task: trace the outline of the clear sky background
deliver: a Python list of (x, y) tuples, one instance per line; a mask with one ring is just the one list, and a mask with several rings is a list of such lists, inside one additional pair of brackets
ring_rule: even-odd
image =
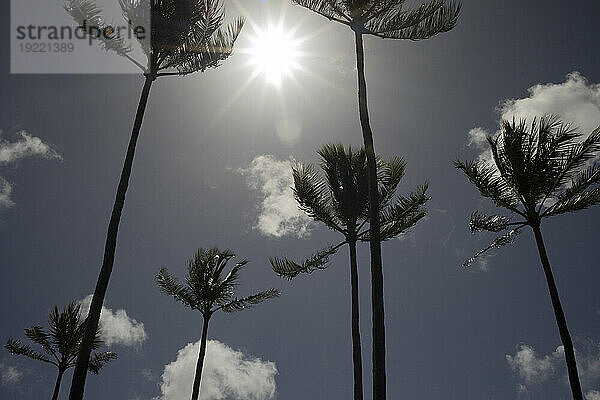
[[(352, 394), (348, 254), (341, 250), (328, 270), (286, 282), (272, 274), (267, 257), (279, 254), (299, 258), (339, 237), (299, 216), (289, 202), (289, 160), (316, 161), (315, 149), (330, 141), (359, 146), (362, 142), (357, 110), (353, 36), (347, 29), (280, 0), (226, 2), (228, 16), (244, 15), (249, 20), (238, 43), (240, 50), (251, 45), (254, 24), (260, 28), (285, 16), (283, 24), (300, 42), (300, 68), (276, 88), (260, 76), (248, 82), (255, 70), (241, 50), (218, 69), (184, 78), (163, 78), (154, 85), (145, 118), (120, 231), (116, 261), (103, 312), (110, 348), (121, 355), (85, 385), (87, 400), (173, 399), (190, 385), (192, 364), (201, 332), (201, 316), (160, 293), (152, 279), (162, 266), (183, 277), (187, 260), (198, 247), (228, 247), (251, 262), (242, 277), (241, 293), (271, 287), (281, 288), (284, 296), (250, 311), (213, 317), (210, 328), (209, 371), (202, 399), (268, 399), (274, 390), (279, 400), (348, 399)], [(403, 194), (428, 179), (432, 198), (429, 217), (403, 238), (383, 245), (387, 334), (388, 388), (389, 399), (460, 400), (566, 399), (570, 396), (553, 312), (531, 231), (466, 270), (460, 264), (494, 238), (469, 234), (467, 223), (471, 211), (493, 209), (452, 166), (453, 159), (478, 157), (479, 127), (493, 133), (502, 115), (556, 112), (586, 129), (600, 124), (600, 24), (600, 3), (593, 1), (464, 1), (459, 25), (451, 32), (420, 43), (366, 39), (366, 70), (376, 150), (384, 157), (404, 156), (408, 173), (399, 189)], [(0, 340), (23, 336), (23, 328), (45, 323), (48, 308), (86, 298), (93, 291), (102, 256), (106, 228), (143, 78), (135, 75), (11, 75), (9, 55), (9, 4), (1, 2), (0, 79), (0, 208)], [(577, 347), (584, 389), (590, 400), (600, 399), (600, 378), (600, 308), (597, 233), (600, 208), (554, 218), (542, 225), (570, 328)], [(0, 399), (49, 399), (56, 375), (50, 366), (0, 353)], [(366, 399), (370, 399), (370, 314), (368, 246), (359, 247), (362, 332)], [(70, 383), (70, 372), (63, 382), (63, 397)]]

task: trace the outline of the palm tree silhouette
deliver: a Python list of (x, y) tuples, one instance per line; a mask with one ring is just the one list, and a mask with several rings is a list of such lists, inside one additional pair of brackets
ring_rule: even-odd
[[(146, 59), (145, 66), (130, 55), (132, 48), (125, 39), (114, 34), (108, 37), (102, 35), (97, 39), (105, 50), (114, 52), (128, 59), (141, 69), (145, 77), (145, 81), (141, 94), (108, 228), (102, 265), (94, 292), (88, 316), (89, 323), (86, 329), (71, 386), (70, 400), (82, 400), (84, 391), (88, 359), (91, 351), (95, 332), (114, 263), (118, 230), (132, 168), (137, 143), (152, 84), (157, 78), (165, 76), (182, 76), (220, 66), (221, 61), (229, 57), (232, 53), (234, 44), (243, 26), (243, 19), (238, 19), (223, 30), (224, 18), (223, 6), (219, 0), (150, 0), (149, 5), (140, 0), (119, 0), (125, 18), (133, 26), (147, 26), (151, 20), (151, 29), (150, 40), (139, 40)], [(91, 0), (66, 0), (65, 9), (81, 27), (111, 28), (102, 20), (100, 8)]]
[(364, 34), (386, 39), (422, 40), (450, 30), (456, 25), (460, 11), (460, 5), (446, 0), (432, 0), (424, 2), (417, 9), (408, 9), (405, 5), (406, 0), (293, 0), (293, 2), (331, 20), (347, 26), (354, 32), (355, 40), (358, 81), (358, 99), (360, 120), (368, 164), (370, 219), (370, 249), (371, 255), (373, 355), (373, 399), (386, 400), (385, 349), (385, 332), (383, 280), (379, 218), (376, 159), (372, 132), (369, 120), (363, 41)]
[[(58, 399), (62, 379), (65, 372), (70, 368), (75, 366), (75, 362), (80, 348), (85, 327), (85, 322), (80, 322), (80, 304), (71, 303), (61, 310), (55, 305), (48, 315), (49, 332), (39, 325), (24, 330), (27, 338), (41, 347), (43, 352), (35, 351), (28, 345), (14, 339), (10, 338), (5, 346), (6, 350), (15, 355), (21, 355), (53, 365), (59, 370), (55, 385), (52, 400)], [(87, 367), (92, 373), (97, 374), (105, 363), (117, 358), (117, 354), (113, 352), (97, 352), (92, 354)], [(100, 331), (97, 327), (92, 348), (96, 350), (103, 346), (103, 342), (100, 338)]]
[[(345, 150), (343, 144), (330, 144), (324, 146), (318, 151), (324, 176), (320, 175), (313, 165), (298, 164), (293, 169), (294, 184), (293, 191), (300, 208), (314, 219), (323, 223), (329, 228), (344, 235), (344, 241), (319, 251), (302, 263), (298, 264), (286, 258), (270, 257), (273, 269), (279, 276), (291, 279), (302, 273), (310, 273), (327, 267), (330, 257), (347, 243), (350, 255), (352, 341), (354, 381), (354, 400), (363, 400), (362, 373), (362, 356), (359, 323), (359, 286), (356, 245), (358, 241), (369, 241), (369, 229), (364, 228), (369, 219), (368, 184), (368, 169), (365, 149), (353, 151), (351, 147)], [(386, 162), (378, 158), (378, 191), (380, 200), (381, 232), (381, 240), (387, 240), (397, 236), (406, 231), (426, 215), (425, 204), (430, 198), (426, 195), (427, 183), (408, 196), (395, 198), (395, 191), (404, 174), (405, 162), (400, 158), (396, 157)]]
[(156, 276), (156, 282), (162, 292), (173, 297), (179, 302), (192, 309), (200, 311), (203, 316), (203, 327), (199, 355), (196, 368), (191, 399), (197, 400), (199, 395), (203, 364), (206, 351), (206, 346), (209, 321), (212, 315), (217, 311), (230, 312), (241, 311), (269, 299), (280, 297), (280, 292), (274, 288), (241, 298), (235, 297), (235, 292), (239, 282), (239, 274), (242, 268), (247, 265), (247, 260), (238, 261), (225, 276), (227, 263), (236, 256), (229, 250), (222, 251), (214, 247), (207, 250), (200, 248), (188, 262), (188, 269), (186, 277), (186, 284), (181, 284), (163, 267)]
[(509, 217), (498, 215), (486, 216), (476, 211), (471, 215), (470, 228), (472, 232), (499, 232), (511, 229), (505, 234), (495, 239), (489, 246), (478, 253), (463, 265), (468, 266), (479, 256), (491, 248), (497, 248), (512, 242), (523, 227), (529, 226), (533, 231), (551, 299), (560, 335), (564, 348), (571, 390), (575, 400), (583, 400), (573, 345), (541, 232), (541, 223), (543, 219), (562, 214), (581, 210), (600, 203), (600, 165), (588, 166), (590, 161), (596, 158), (600, 151), (600, 127), (593, 131), (585, 140), (581, 141), (581, 133), (570, 124), (566, 124), (554, 116), (545, 116), (532, 121), (529, 126), (525, 120), (517, 122), (502, 121), (500, 135), (488, 138), (494, 163), (484, 161), (456, 162), (455, 166), (466, 174), (468, 178), (478, 189), (481, 195), (491, 199), (496, 206), (504, 208), (517, 215), (520, 221), (512, 221)]

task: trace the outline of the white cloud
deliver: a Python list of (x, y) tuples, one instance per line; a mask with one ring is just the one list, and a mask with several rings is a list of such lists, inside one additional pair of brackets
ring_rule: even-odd
[[(548, 355), (538, 356), (535, 351), (531, 346), (524, 344), (517, 345), (517, 352), (514, 356), (506, 355), (506, 359), (509, 365), (522, 381), (517, 386), (527, 391), (529, 385), (542, 383), (552, 378), (556, 379), (568, 384), (567, 372), (563, 346), (558, 346), (553, 353)], [(600, 344), (589, 339), (578, 341), (576, 352), (576, 358), (580, 380), (583, 388), (588, 389), (596, 387), (600, 382)], [(591, 397), (590, 394), (599, 396), (600, 392), (592, 391), (588, 393), (588, 400), (600, 400), (600, 397)]]
[(0, 177), (0, 208), (13, 206), (14, 204), (10, 197), (12, 192), (12, 185), (1, 176)]
[[(582, 134), (587, 135), (600, 125), (600, 84), (591, 84), (578, 72), (573, 72), (567, 75), (565, 82), (556, 84), (552, 83), (535, 85), (528, 89), (529, 96), (524, 98), (503, 100), (497, 110), (501, 120), (519, 120), (525, 118), (529, 121), (534, 117), (550, 114), (559, 116), (564, 122), (571, 123), (580, 128)], [(483, 152), (479, 157), (485, 160), (491, 160), (491, 155), (487, 150), (487, 145), (484, 140), (489, 133), (481, 128), (475, 128), (468, 132), (467, 146)]]
[[(277, 370), (274, 363), (250, 357), (239, 351), (234, 350), (224, 344), (211, 339), (207, 343), (207, 351), (204, 364), (201, 382), (200, 400), (223, 400), (231, 398), (249, 400), (266, 400), (274, 398), (276, 391), (275, 377)], [(176, 360), (165, 366), (160, 385), (161, 395), (153, 400), (177, 400), (189, 398), (191, 394), (200, 342), (188, 344), (178, 351)]]
[[(100, 319), (101, 331), (101, 338), (108, 347), (114, 344), (126, 346), (132, 346), (139, 345), (145, 341), (147, 337), (143, 323), (129, 317), (124, 309), (119, 309), (114, 311), (103, 306)], [(92, 298), (91, 294), (84, 299), (80, 301), (82, 315), (87, 315)]]
[(517, 352), (514, 356), (506, 355), (506, 359), (511, 368), (527, 383), (540, 383), (548, 379), (554, 371), (554, 366), (556, 359), (560, 359), (562, 356), (562, 347), (557, 348), (555, 352), (550, 355), (546, 355), (542, 357), (538, 357), (532, 347), (524, 344), (517, 345)]
[[(56, 158), (61, 159), (60, 155), (47, 144), (43, 142), (40, 138), (32, 136), (23, 131), (16, 134), (19, 138), (16, 142), (12, 142), (2, 139), (0, 130), (0, 166), (16, 162), (23, 158), (36, 156), (48, 159)], [(13, 206), (14, 204), (10, 197), (12, 192), (12, 184), (0, 176), (0, 208), (5, 208)]]
[(260, 192), (262, 197), (258, 212), (258, 216), (255, 228), (265, 235), (279, 237), (290, 235), (301, 237), (308, 235), (311, 219), (299, 209), (292, 192), (293, 179), (291, 170), (292, 162), (288, 160), (278, 160), (271, 155), (262, 155), (254, 158), (249, 167), (238, 171), (246, 178), (249, 187)]
[(26, 157), (39, 156), (45, 158), (61, 158), (50, 146), (43, 142), (40, 138), (29, 135), (26, 131), (22, 131), (17, 134), (20, 138), (18, 141), (12, 143), (0, 138), (0, 164), (5, 164), (13, 162)]
[(576, 355), (580, 378), (584, 387), (591, 387), (598, 383), (600, 379), (600, 344), (588, 339), (578, 344), (577, 348)]
[(584, 134), (588, 134), (600, 125), (600, 84), (591, 84), (578, 72), (573, 72), (567, 75), (565, 83), (556, 84), (550, 83), (536, 85), (528, 89), (529, 97), (521, 99), (511, 99), (504, 102), (500, 107), (501, 117), (505, 119), (510, 119), (514, 116), (517, 120), (521, 118), (530, 118), (546, 114), (554, 114), (559, 116), (566, 122), (572, 122), (581, 128)]
[(3, 385), (15, 384), (19, 383), (23, 375), (23, 373), (14, 366), (6, 365), (4, 363), (0, 363), (0, 379)]
[(586, 398), (586, 400), (600, 400), (600, 392), (595, 390), (594, 390), (587, 392), (585, 396)]

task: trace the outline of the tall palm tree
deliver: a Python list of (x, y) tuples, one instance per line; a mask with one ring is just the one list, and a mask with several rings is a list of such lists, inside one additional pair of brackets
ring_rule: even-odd
[[(330, 144), (324, 146), (318, 151), (324, 176), (320, 175), (312, 164), (298, 164), (293, 169), (294, 185), (293, 189), (295, 197), (301, 209), (314, 219), (323, 223), (329, 228), (343, 235), (344, 241), (319, 251), (300, 265), (286, 258), (270, 258), (273, 269), (279, 276), (291, 279), (301, 273), (311, 273), (316, 270), (326, 268), (330, 257), (346, 244), (349, 248), (350, 258), (352, 340), (354, 383), (354, 400), (363, 399), (361, 342), (359, 324), (359, 283), (356, 246), (358, 241), (369, 241), (369, 229), (365, 227), (369, 219), (368, 184), (368, 169), (365, 148), (355, 151), (350, 147), (346, 150), (342, 144)], [(397, 236), (406, 231), (426, 215), (425, 203), (430, 199), (426, 194), (427, 183), (408, 196), (395, 198), (395, 191), (404, 174), (405, 162), (400, 158), (396, 157), (387, 162), (378, 159), (378, 190), (380, 201), (380, 210), (381, 240), (387, 240)]]
[[(224, 18), (223, 6), (219, 0), (150, 0), (149, 4), (140, 0), (119, 0), (125, 19), (135, 26), (148, 26), (148, 20), (151, 20), (151, 29), (150, 40), (139, 40), (146, 59), (145, 65), (131, 57), (132, 46), (115, 34), (109, 37), (100, 36), (99, 41), (105, 50), (114, 52), (128, 59), (141, 69), (145, 77), (145, 81), (141, 94), (107, 232), (103, 261), (94, 292), (88, 316), (89, 323), (86, 329), (71, 387), (70, 400), (82, 400), (84, 391), (87, 364), (100, 314), (113, 267), (117, 241), (118, 230), (132, 168), (136, 147), (152, 84), (157, 78), (167, 76), (182, 76), (219, 66), (221, 61), (229, 57), (232, 53), (234, 44), (243, 26), (243, 19), (238, 19), (223, 30)], [(102, 19), (100, 10), (92, 0), (66, 0), (65, 9), (77, 23), (84, 27), (110, 28)]]
[(511, 243), (522, 228), (529, 226), (533, 231), (551, 299), (560, 335), (564, 348), (570, 384), (574, 400), (583, 400), (573, 345), (548, 257), (541, 230), (541, 221), (553, 216), (581, 210), (600, 203), (600, 164), (589, 165), (591, 160), (597, 159), (600, 152), (600, 128), (593, 131), (585, 140), (581, 140), (581, 133), (570, 124), (566, 124), (554, 116), (544, 116), (532, 121), (529, 126), (525, 120), (518, 122), (503, 121), (500, 132), (495, 138), (487, 137), (494, 161), (464, 162), (459, 160), (455, 164), (478, 189), (481, 195), (490, 199), (499, 207), (505, 208), (517, 216), (517, 222), (506, 216), (497, 215), (487, 216), (476, 211), (471, 215), (470, 228), (472, 232), (499, 232), (509, 230), (506, 234), (495, 239), (488, 247), (466, 262), (466, 267), (487, 250)]
[[(80, 304), (71, 303), (61, 310), (55, 305), (48, 315), (48, 321), (49, 331), (40, 326), (34, 326), (24, 330), (28, 339), (40, 346), (43, 352), (35, 351), (28, 345), (14, 339), (10, 338), (5, 346), (6, 350), (15, 355), (21, 355), (53, 365), (59, 370), (53, 393), (52, 400), (58, 399), (61, 382), (64, 374), (69, 368), (74, 367), (81, 343), (85, 328), (85, 322), (80, 321)], [(97, 374), (105, 363), (117, 358), (117, 354), (113, 352), (97, 352), (92, 354), (87, 367), (92, 373)], [(97, 327), (92, 348), (96, 350), (103, 346), (103, 342), (100, 338), (100, 331)]]
[(383, 292), (383, 278), (379, 216), (377, 181), (377, 172), (375, 150), (368, 109), (363, 40), (364, 34), (386, 39), (404, 39), (413, 41), (422, 40), (450, 30), (456, 25), (460, 11), (460, 4), (444, 0), (430, 0), (423, 3), (416, 9), (407, 9), (405, 0), (293, 0), (293, 2), (331, 20), (347, 26), (354, 32), (358, 80), (358, 97), (359, 113), (364, 145), (367, 153), (368, 168), (370, 216), (370, 249), (371, 255), (373, 355), (373, 399), (386, 400), (384, 299)]
[(162, 292), (173, 297), (179, 302), (192, 309), (200, 311), (203, 316), (203, 325), (199, 355), (197, 362), (191, 400), (197, 400), (199, 395), (203, 364), (205, 356), (209, 321), (212, 315), (219, 310), (227, 313), (244, 310), (269, 299), (280, 297), (280, 292), (274, 288), (241, 298), (236, 297), (236, 289), (239, 283), (239, 274), (242, 268), (247, 265), (247, 260), (238, 261), (225, 275), (228, 262), (236, 256), (229, 250), (222, 251), (214, 247), (207, 250), (200, 248), (188, 262), (188, 269), (186, 277), (186, 284), (182, 284), (163, 267), (156, 276), (156, 282)]

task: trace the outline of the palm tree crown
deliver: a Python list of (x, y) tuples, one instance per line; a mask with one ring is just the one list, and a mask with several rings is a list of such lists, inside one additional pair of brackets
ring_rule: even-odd
[[(280, 276), (291, 279), (302, 273), (310, 273), (327, 267), (330, 258), (341, 247), (347, 243), (350, 254), (351, 309), (352, 331), (352, 348), (354, 379), (354, 400), (363, 400), (362, 371), (362, 348), (360, 336), (359, 299), (359, 282), (356, 245), (358, 241), (370, 241), (370, 229), (364, 227), (370, 219), (369, 198), (369, 171), (366, 151), (362, 148), (355, 152), (350, 146), (346, 149), (340, 144), (330, 144), (322, 147), (318, 152), (321, 159), (322, 176), (312, 164), (297, 164), (293, 169), (294, 186), (293, 191), (300, 208), (315, 220), (323, 223), (329, 228), (342, 234), (345, 240), (334, 246), (330, 245), (326, 248), (317, 252), (300, 264), (286, 258), (271, 257), (270, 261), (274, 271)], [(376, 160), (378, 168), (378, 195), (380, 211), (381, 240), (387, 240), (404, 232), (419, 221), (426, 213), (424, 205), (429, 199), (426, 194), (427, 184), (408, 196), (395, 198), (395, 191), (404, 174), (405, 164), (401, 158), (396, 157), (388, 161)]]
[(504, 215), (487, 216), (477, 211), (471, 215), (470, 228), (473, 232), (500, 232), (513, 228), (506, 234), (499, 237), (487, 248), (465, 263), (467, 266), (486, 250), (512, 242), (522, 227), (529, 225), (539, 225), (543, 219), (557, 215), (581, 210), (600, 203), (600, 164), (589, 165), (590, 161), (597, 157), (600, 151), (600, 128), (593, 131), (585, 140), (581, 140), (582, 134), (570, 124), (562, 122), (557, 116), (544, 116), (528, 124), (524, 119), (519, 122), (502, 121), (501, 132), (494, 138), (488, 137), (493, 163), (482, 161), (456, 161), (455, 166), (464, 172), (468, 178), (478, 189), (482, 196), (489, 198), (498, 206), (507, 209), (519, 217), (517, 222)]
[(247, 260), (242, 260), (227, 271), (227, 265), (236, 255), (229, 250), (222, 251), (214, 247), (208, 250), (198, 249), (193, 258), (189, 260), (185, 284), (180, 283), (163, 267), (156, 276), (156, 282), (162, 292), (173, 297), (186, 306), (201, 312), (204, 317), (200, 348), (191, 395), (191, 400), (199, 400), (201, 379), (206, 349), (209, 322), (212, 315), (220, 310), (228, 313), (243, 310), (269, 299), (278, 297), (281, 293), (274, 288), (241, 298), (235, 296), (241, 269), (247, 265)]
[(417, 40), (423, 40), (440, 33), (449, 31), (456, 25), (460, 11), (460, 5), (446, 0), (433, 0), (425, 2), (415, 9), (407, 9), (405, 0), (293, 0), (294, 3), (309, 9), (329, 19), (348, 26), (358, 33), (372, 35), (383, 38)]
[(208, 250), (198, 249), (193, 258), (189, 260), (187, 273), (184, 284), (179, 283), (176, 278), (171, 275), (166, 268), (162, 268), (156, 277), (157, 283), (163, 293), (171, 296), (186, 306), (199, 311), (206, 317), (210, 317), (215, 311), (233, 312), (243, 310), (269, 299), (278, 297), (281, 293), (274, 288), (241, 298), (236, 297), (236, 289), (238, 285), (240, 272), (247, 264), (247, 260), (238, 261), (228, 272), (226, 269), (228, 262), (234, 258), (235, 254), (229, 250), (222, 251), (214, 247)]
[(499, 215), (486, 216), (476, 211), (471, 216), (469, 225), (472, 232), (501, 232), (512, 228), (509, 232), (495, 239), (489, 246), (478, 253), (463, 265), (467, 266), (487, 250), (511, 243), (523, 227), (528, 226), (533, 230), (565, 354), (570, 385), (574, 400), (584, 400), (576, 364), (575, 351), (541, 231), (541, 221), (548, 217), (581, 210), (600, 203), (600, 164), (589, 165), (591, 160), (596, 159), (600, 152), (600, 127), (582, 141), (581, 134), (570, 124), (566, 124), (554, 116), (545, 116), (532, 121), (529, 126), (525, 120), (518, 122), (503, 121), (500, 133), (494, 138), (488, 136), (493, 162), (455, 162), (456, 167), (463, 171), (484, 197), (490, 198), (497, 206), (505, 208), (518, 216), (518, 221), (512, 221), (510, 217)]
[(219, 66), (221, 61), (229, 57), (232, 53), (234, 44), (243, 26), (243, 19), (238, 19), (225, 29), (221, 28), (224, 23), (224, 12), (221, 0), (119, 0), (123, 15), (133, 29), (150, 26), (150, 41), (140, 35), (136, 36), (147, 59), (145, 65), (131, 56), (132, 46), (109, 25), (105, 23), (101, 15), (102, 11), (93, 0), (66, 0), (65, 10), (88, 34), (92, 36), (92, 26), (108, 34), (97, 37), (105, 51), (112, 51), (134, 63), (145, 74), (145, 81), (140, 98), (107, 232), (103, 261), (94, 292), (88, 317), (89, 324), (85, 332), (80, 352), (73, 376), (69, 400), (83, 400), (88, 358), (91, 352), (94, 331), (98, 324), (102, 306), (114, 264), (118, 231), (140, 132), (153, 82), (160, 76), (180, 76), (202, 71)]
[[(27, 338), (41, 347), (42, 353), (35, 351), (29, 346), (16, 339), (9, 339), (5, 347), (11, 354), (22, 355), (66, 369), (73, 367), (78, 353), (84, 330), (85, 322), (80, 320), (80, 304), (71, 303), (61, 310), (55, 305), (48, 314), (48, 321), (49, 331), (38, 325), (24, 330)], [(90, 359), (88, 369), (97, 375), (105, 363), (117, 357), (117, 353), (109, 352), (94, 353)], [(100, 328), (98, 328), (92, 349), (97, 350), (105, 344), (100, 338)]]
[[(297, 164), (292, 170), (294, 182), (293, 192), (300, 208), (315, 220), (323, 223), (329, 228), (343, 234), (346, 240), (335, 246), (331, 245), (313, 255), (300, 265), (286, 258), (281, 259), (276, 257), (270, 258), (274, 271), (279, 275), (290, 279), (301, 273), (310, 273), (326, 267), (330, 258), (343, 244), (359, 241), (369, 241), (369, 228), (364, 226), (369, 222), (368, 171), (366, 152), (362, 147), (358, 152), (349, 147), (345, 150), (342, 144), (330, 144), (322, 147), (318, 152), (321, 159), (320, 166), (324, 175), (319, 174), (316, 167), (311, 164)], [(407, 231), (426, 215), (425, 203), (429, 200), (426, 192), (429, 185), (425, 184), (407, 196), (396, 196), (396, 190), (405, 173), (405, 161), (401, 158), (395, 157), (387, 161), (377, 158), (380, 207), (381, 241), (387, 241)]]
[[(234, 44), (243, 26), (243, 19), (239, 18), (223, 29), (224, 19), (223, 4), (218, 0), (152, 0), (148, 3), (140, 0), (119, 0), (125, 20), (133, 26), (151, 26), (150, 40), (138, 38), (143, 51), (147, 59), (146, 65), (131, 56), (132, 45), (116, 33), (106, 38), (103, 34), (98, 38), (102, 47), (107, 51), (112, 51), (128, 59), (145, 72), (155, 76), (176, 75), (184, 75), (216, 67), (232, 53)], [(95, 26), (103, 29), (110, 26), (101, 17), (102, 11), (93, 0), (67, 0), (64, 10), (82, 27), (85, 20), (88, 26)]]
[[(48, 332), (42, 326), (34, 326), (24, 330), (27, 338), (41, 348), (42, 352), (36, 351), (29, 345), (23, 343), (19, 340), (10, 338), (5, 346), (6, 350), (12, 354), (24, 356), (56, 366), (58, 370), (58, 375), (52, 399), (57, 399), (63, 374), (67, 370), (75, 366), (85, 329), (85, 321), (81, 321), (80, 305), (72, 302), (60, 311), (56, 305), (48, 313)], [(97, 375), (103, 365), (112, 360), (117, 358), (117, 354), (113, 352), (93, 352), (89, 360), (88, 370)], [(100, 338), (100, 331), (98, 327), (93, 343), (92, 349), (97, 350), (105, 344)]]

